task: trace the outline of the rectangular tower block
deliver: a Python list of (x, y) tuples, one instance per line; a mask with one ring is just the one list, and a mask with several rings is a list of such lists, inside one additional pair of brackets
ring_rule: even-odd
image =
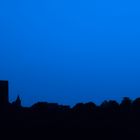
[(7, 105), (9, 101), (8, 96), (8, 81), (4, 80), (6, 81), (3, 80), (0, 80), (0, 105)]

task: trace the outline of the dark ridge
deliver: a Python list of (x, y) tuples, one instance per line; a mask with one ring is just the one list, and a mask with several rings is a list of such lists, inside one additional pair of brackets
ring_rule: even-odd
[(30, 107), (23, 107), (21, 104), (21, 100), (19, 96), (17, 98), (13, 103), (9, 103), (8, 98), (8, 81), (0, 81), (0, 139), (4, 140), (9, 139), (17, 140), (22, 139), (36, 139), (43, 140), (41, 139), (50, 140), (55, 140), (59, 139), (61, 140), (65, 139), (65, 140), (69, 139), (71, 140), (75, 139), (79, 140), (82, 139), (89, 140), (87, 139), (97, 140), (101, 140), (105, 139), (109, 140), (132, 139), (130, 140), (140, 139), (140, 98), (133, 100), (125, 96), (120, 104), (114, 100), (105, 101), (99, 106), (92, 102), (86, 103), (78, 103), (73, 107), (62, 105), (55, 103), (39, 102), (35, 104)]

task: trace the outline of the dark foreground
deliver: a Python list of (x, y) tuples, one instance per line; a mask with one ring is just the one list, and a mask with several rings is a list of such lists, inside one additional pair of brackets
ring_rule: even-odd
[(105, 102), (100, 106), (96, 106), (94, 103), (78, 104), (75, 107), (71, 108), (68, 106), (61, 106), (57, 104), (42, 103), (38, 103), (29, 108), (25, 108), (15, 104), (9, 104), (6, 108), (1, 108), (0, 115), (0, 140), (12, 139), (13, 140), (29, 139), (50, 140), (55, 140), (59, 139), (61, 140), (65, 139), (66, 140), (70, 139), (71, 140), (75, 139), (80, 140), (80, 139), (91, 140), (122, 140), (120, 139), (126, 140), (130, 139), (131, 140), (140, 139), (140, 97), (134, 101), (132, 101), (128, 98), (124, 98), (121, 104), (116, 103), (118, 102), (112, 101)]

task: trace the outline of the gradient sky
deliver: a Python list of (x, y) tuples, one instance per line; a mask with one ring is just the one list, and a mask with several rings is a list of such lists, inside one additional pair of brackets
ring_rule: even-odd
[(92, 101), (99, 103), (105, 99), (114, 99), (121, 100), (122, 97), (127, 96), (134, 98), (140, 95), (140, 8), (140, 4), (139, 0), (67, 0), (4, 0), (0, 2), (0, 79), (8, 79), (10, 82), (10, 101), (14, 100), (19, 93), (21, 97), (24, 105), (30, 105), (38, 101), (59, 102), (57, 103), (73, 105), (77, 102), (85, 102)]

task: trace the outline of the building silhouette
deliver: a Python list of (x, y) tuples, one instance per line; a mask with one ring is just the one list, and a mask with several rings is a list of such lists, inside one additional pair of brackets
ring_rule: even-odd
[(0, 80), (0, 108), (2, 108), (8, 105), (9, 101), (9, 100), (8, 97), (9, 99), (8, 94), (8, 81), (4, 80), (6, 81), (3, 80)]
[(12, 103), (12, 105), (18, 108), (19, 107), (21, 107), (21, 100), (19, 95), (18, 95), (16, 100)]

